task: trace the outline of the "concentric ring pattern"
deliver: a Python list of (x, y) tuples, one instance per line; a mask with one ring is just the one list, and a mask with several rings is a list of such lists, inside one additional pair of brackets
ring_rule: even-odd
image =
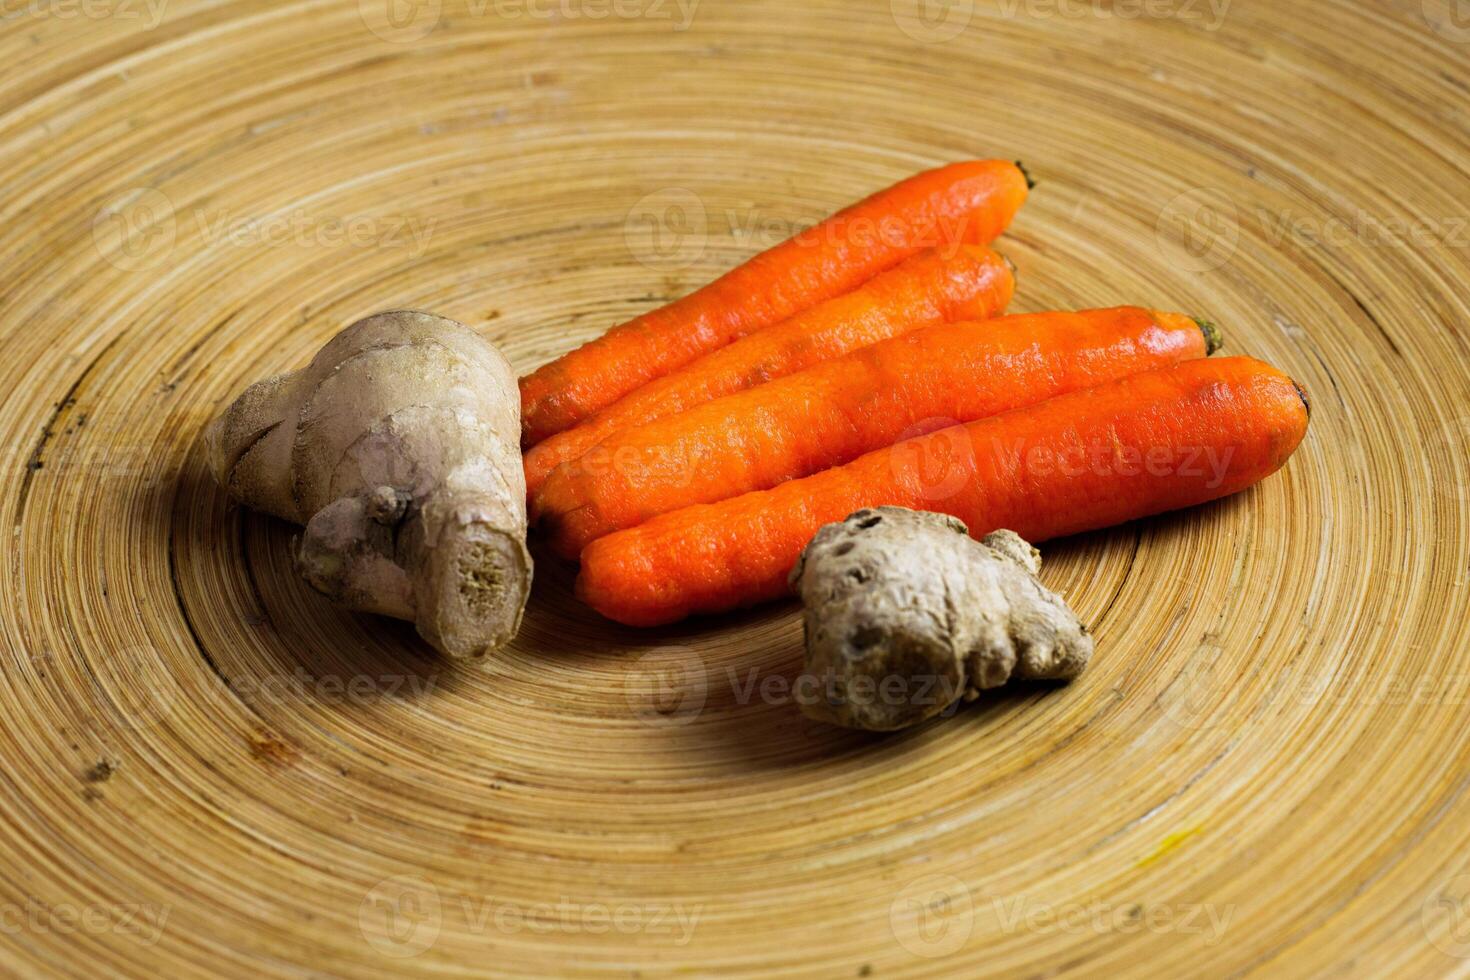
[[(0, 7), (0, 231), (7, 270), (0, 296), (0, 973), (150, 976), (655, 975), (757, 971), (789, 976), (1443, 975), (1470, 971), (1470, 292), (1470, 19), (1441, 0), (891, 0), (483, 0), (477, 3), (23, 0)], [(571, 571), (544, 558), (522, 638), (485, 672), (439, 662), (407, 626), (334, 612), (292, 575), (289, 528), (232, 508), (207, 475), (198, 438), (209, 417), (250, 379), (301, 364), (331, 332), (379, 308), (421, 307), (474, 325), (526, 370), (627, 316), (675, 297), (841, 205), (923, 167), (973, 155), (1023, 158), (1041, 183), (1002, 248), (1020, 267), (1020, 310), (1138, 303), (1208, 315), (1240, 352), (1289, 370), (1314, 396), (1313, 430), (1287, 470), (1237, 500), (1047, 547), (1045, 577), (1095, 625), (1100, 655), (1070, 688), (1008, 692), (900, 737), (864, 737), (806, 723), (789, 699), (800, 658), (800, 621), (791, 605), (652, 633), (613, 628), (570, 598)]]

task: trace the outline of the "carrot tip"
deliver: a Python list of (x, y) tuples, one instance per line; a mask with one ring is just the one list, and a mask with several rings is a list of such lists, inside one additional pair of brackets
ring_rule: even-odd
[(1025, 166), (1021, 161), (1015, 161), (1015, 164), (1021, 172), (1027, 183), (1028, 190), (1033, 189), (1037, 186), (1037, 182), (1034, 180)]
[(1003, 254), (997, 253), (1010, 271), (1013, 279), (1019, 279), (1019, 269), (1015, 263), (1007, 256)]
[(1310, 399), (1304, 388), (1292, 378), (1292, 383), (1307, 412), (1308, 419), (1310, 419), (1312, 412)]
[(1223, 345), (1223, 335), (1219, 328), (1212, 322), (1200, 319), (1194, 318), (1205, 338), (1207, 343), (1207, 356), (1216, 353)]

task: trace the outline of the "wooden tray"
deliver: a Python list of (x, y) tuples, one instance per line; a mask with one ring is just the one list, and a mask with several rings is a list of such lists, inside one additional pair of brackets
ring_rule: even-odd
[[(760, 2), (652, 0), (264, 3), (139, 2), (9, 5), (0, 35), (0, 199), (7, 276), (0, 294), (4, 559), (0, 564), (0, 973), (143, 976), (660, 975), (727, 972), (817, 976), (1442, 975), (1470, 971), (1470, 614), (1469, 22), (1440, 0), (949, 0)], [(1066, 689), (1010, 691), (907, 735), (871, 738), (807, 724), (784, 695), (800, 664), (799, 618), (791, 605), (652, 633), (613, 628), (569, 598), (570, 570), (544, 560), (521, 641), (483, 673), (440, 663), (405, 625), (335, 613), (291, 574), (288, 527), (233, 509), (205, 473), (198, 436), (210, 416), (251, 379), (297, 365), (340, 326), (379, 308), (423, 307), (477, 326), (526, 370), (625, 317), (678, 296), (836, 207), (920, 169), (960, 157), (1023, 158), (1041, 183), (1002, 249), (1020, 266), (1020, 310), (1141, 303), (1209, 315), (1227, 332), (1227, 353), (1252, 353), (1294, 374), (1316, 399), (1312, 433), (1285, 472), (1237, 500), (1048, 547), (1046, 577), (1096, 628), (1099, 655), (1086, 677)]]

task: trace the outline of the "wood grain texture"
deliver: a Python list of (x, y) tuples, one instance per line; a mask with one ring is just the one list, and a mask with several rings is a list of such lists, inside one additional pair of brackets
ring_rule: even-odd
[[(273, 3), (8, 4), (0, 28), (0, 232), (8, 275), (0, 299), (0, 450), (0, 974), (231, 976), (657, 975), (764, 972), (782, 976), (1462, 975), (1470, 971), (1470, 386), (1469, 21), (1441, 0), (803, 2), (533, 0), (477, 4)], [(799, 616), (789, 606), (647, 634), (611, 627), (569, 598), (570, 570), (544, 560), (521, 641), (484, 673), (439, 662), (405, 625), (338, 614), (289, 569), (290, 529), (231, 507), (203, 470), (201, 428), (250, 379), (298, 365), (343, 324), (384, 307), (421, 307), (475, 325), (526, 370), (615, 322), (688, 291), (763, 246), (892, 180), (950, 159), (995, 155), (1024, 159), (1041, 183), (1002, 248), (1020, 267), (1020, 311), (1136, 303), (1208, 315), (1227, 332), (1226, 352), (1260, 356), (1296, 376), (1316, 399), (1312, 433), (1283, 475), (1220, 505), (1047, 547), (1045, 578), (1095, 626), (1099, 653), (1088, 675), (1066, 689), (1013, 691), (900, 737), (871, 738), (807, 724), (780, 693), (800, 665)]]

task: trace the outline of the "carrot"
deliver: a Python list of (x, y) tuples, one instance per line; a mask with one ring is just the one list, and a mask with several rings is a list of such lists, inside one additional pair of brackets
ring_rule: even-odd
[(524, 468), (533, 506), (545, 477), (560, 463), (580, 457), (615, 432), (685, 410), (690, 407), (792, 373), (804, 367), (908, 331), (952, 320), (983, 319), (1003, 313), (1014, 292), (1015, 277), (1003, 258), (984, 246), (960, 246), (958, 251), (927, 250), (876, 276), (854, 291), (826, 301), (709, 354), (626, 395), (585, 422), (546, 439), (525, 454)]
[(845, 293), (924, 247), (991, 242), (1003, 232), (1027, 197), (1029, 181), (1016, 163), (992, 160), (956, 163), (913, 176), (850, 207), (757, 256), (686, 297), (620, 325), (521, 379), (523, 445), (528, 446), (577, 424), (634, 389), (744, 335), (783, 320), (819, 302)]
[(955, 426), (867, 454), (851, 463), (771, 489), (663, 514), (644, 524), (597, 539), (583, 553), (577, 594), (607, 617), (629, 625), (646, 626), (672, 622), (694, 613), (719, 611), (777, 598), (787, 592), (786, 576), (815, 530), (864, 508), (891, 504), (959, 516), (976, 537), (1007, 527), (1036, 542), (1202, 503), (1245, 489), (1279, 469), (1304, 437), (1309, 415), (1304, 393), (1287, 375), (1251, 358), (1194, 360), (1072, 393), (962, 426)]
[(711, 503), (815, 473), (907, 438), (1033, 403), (1061, 394), (1210, 353), (1218, 344), (1215, 330), (1181, 314), (1128, 307), (1084, 312), (1010, 316), (986, 322), (939, 325), (900, 336), (789, 376), (611, 436), (590, 455), (556, 469), (539, 495), (544, 525), (558, 554), (575, 558), (591, 540), (691, 504)]

